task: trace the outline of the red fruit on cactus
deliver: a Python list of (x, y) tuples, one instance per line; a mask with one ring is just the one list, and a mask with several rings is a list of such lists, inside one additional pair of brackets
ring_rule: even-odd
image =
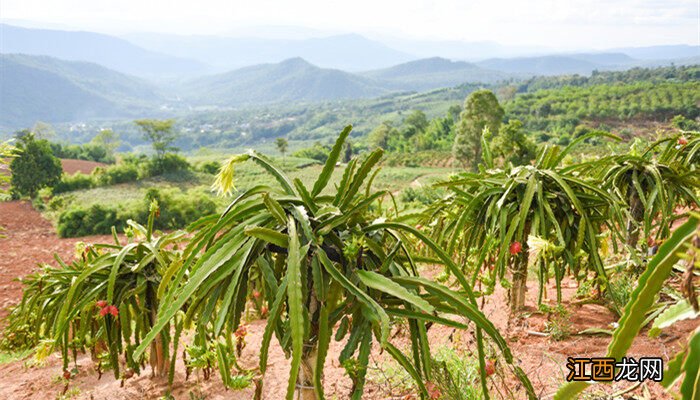
[(118, 309), (116, 306), (112, 305), (111, 305), (107, 307), (108, 309), (109, 315), (110, 313), (113, 317), (117, 317), (118, 315)]
[(687, 145), (688, 142), (686, 138), (682, 136), (680, 137), (679, 137), (677, 142), (679, 146), (680, 145), (683, 146)]
[(96, 302), (96, 306), (102, 308), (106, 307), (107, 306), (107, 302), (104, 300), (100, 300)]
[(244, 325), (240, 325), (238, 329), (234, 332), (234, 336), (240, 339), (245, 337), (247, 334), (247, 327)]
[(107, 305), (100, 310), (100, 316), (103, 317), (104, 317), (109, 314), (109, 308)]
[(441, 396), (441, 392), (440, 390), (435, 383), (428, 381), (425, 385), (429, 397), (428, 398), (432, 400), (435, 399), (439, 399)]
[(485, 369), (485, 373), (487, 377), (493, 375), (495, 372), (495, 361), (491, 359), (487, 360), (486, 359)]
[(268, 307), (266, 306), (262, 306), (260, 310), (260, 313), (262, 317), (267, 316), (268, 312)]
[(510, 245), (510, 253), (511, 255), (515, 255), (521, 252), (522, 248), (522, 246), (520, 242), (516, 241)]
[(257, 299), (260, 297), (261, 293), (258, 291), (253, 291), (254, 292), (252, 294), (253, 298)]

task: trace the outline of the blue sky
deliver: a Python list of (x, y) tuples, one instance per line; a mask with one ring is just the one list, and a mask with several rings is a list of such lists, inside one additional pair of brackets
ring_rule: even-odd
[(374, 37), (476, 41), (493, 41), (507, 45), (542, 46), (559, 49), (588, 49), (682, 43), (700, 45), (700, 0), (478, 0), (343, 0), (296, 0), (292, 1), (270, 0), (199, 0), (195, 1), (157, 0), (1, 0), (0, 17), (6, 20), (36, 21), (43, 24), (112, 33), (159, 32), (186, 34), (256, 34), (271, 31), (252, 27), (269, 26), (287, 26), (309, 28), (294, 31), (324, 35), (334, 33), (355, 32)]

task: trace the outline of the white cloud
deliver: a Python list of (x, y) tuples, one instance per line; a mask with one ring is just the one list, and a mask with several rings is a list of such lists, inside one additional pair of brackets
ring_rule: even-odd
[(358, 0), (351, 1), (323, 0), (299, 0), (293, 1), (271, 0), (201, 0), (197, 1), (163, 0), (1, 0), (0, 17), (8, 19), (23, 19), (70, 25), (79, 28), (110, 32), (151, 31), (190, 34), (209, 34), (231, 32), (243, 26), (268, 25), (300, 26), (337, 31), (350, 31), (438, 39), (451, 39), (475, 41), (492, 40), (506, 44), (543, 45), (562, 48), (630, 46), (669, 43), (700, 43), (700, 2), (696, 0), (487, 0)]

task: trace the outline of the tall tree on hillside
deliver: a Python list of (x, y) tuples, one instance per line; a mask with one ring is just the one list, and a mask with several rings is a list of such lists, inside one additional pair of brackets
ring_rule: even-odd
[(529, 165), (536, 155), (536, 146), (533, 142), (522, 129), (523, 124), (518, 120), (512, 120), (501, 127), (498, 133), (491, 142), (491, 147), (494, 158), (498, 158), (504, 165), (510, 163), (514, 165)]
[(396, 128), (392, 126), (391, 122), (385, 121), (371, 131), (368, 136), (368, 140), (371, 148), (381, 148), (385, 150), (389, 150), (389, 144), (392, 137), (398, 135), (398, 132)]
[(63, 171), (60, 160), (54, 156), (48, 141), (43, 139), (36, 139), (33, 133), (26, 130), (17, 133), (17, 144), (15, 153), (15, 157), (10, 164), (12, 192), (13, 196), (18, 196), (27, 195), (33, 198), (42, 187), (51, 187), (60, 181), (60, 178)]
[(156, 154), (156, 160), (163, 160), (167, 153), (173, 151), (178, 151), (177, 147), (173, 146), (173, 142), (178, 138), (178, 134), (173, 130), (174, 120), (170, 119), (166, 120), (147, 119), (135, 120), (135, 124), (142, 130), (144, 140), (150, 142)]
[(493, 92), (486, 90), (478, 90), (469, 95), (465, 102), (464, 109), (461, 114), (459, 123), (457, 127), (453, 151), (454, 155), (457, 160), (465, 165), (470, 164), (475, 172), (481, 160), (481, 136), (484, 128), (488, 128), (492, 132), (498, 132), (504, 115), (504, 111)]
[(404, 123), (403, 133), (405, 138), (408, 139), (418, 134), (422, 134), (428, 128), (429, 122), (424, 112), (420, 110), (414, 110), (405, 118)]
[(288, 148), (288, 143), (287, 139), (280, 137), (276, 139), (275, 143), (279, 152), (284, 156)]
[(91, 141), (91, 143), (97, 146), (102, 147), (105, 149), (108, 157), (113, 157), (116, 150), (120, 144), (119, 135), (110, 129), (102, 129)]

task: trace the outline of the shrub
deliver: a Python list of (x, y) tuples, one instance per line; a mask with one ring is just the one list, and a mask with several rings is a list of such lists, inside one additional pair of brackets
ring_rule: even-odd
[(217, 161), (209, 161), (203, 163), (199, 165), (198, 170), (205, 173), (213, 175), (217, 173), (221, 167), (221, 163)]
[(160, 158), (153, 158), (146, 163), (147, 176), (156, 176), (174, 172), (186, 171), (191, 169), (191, 166), (185, 158), (176, 154), (169, 153)]
[(110, 185), (131, 182), (137, 181), (139, 178), (139, 169), (137, 165), (125, 163), (104, 168), (101, 167), (96, 169), (93, 173), (100, 185)]
[(61, 180), (54, 186), (53, 191), (54, 195), (82, 189), (88, 189), (96, 186), (95, 179), (90, 175), (83, 174), (78, 172), (72, 175), (63, 174)]
[(166, 229), (184, 227), (199, 218), (216, 212), (216, 204), (212, 198), (206, 194), (200, 191), (192, 190), (184, 192), (176, 188), (159, 189), (157, 188), (149, 188), (146, 193), (145, 200), (148, 204), (155, 199), (160, 205), (160, 215), (154, 223), (156, 228), (161, 229)]
[(71, 208), (63, 212), (59, 217), (57, 230), (60, 237), (73, 237), (84, 236), (92, 234), (109, 234), (113, 225), (122, 228), (123, 224), (118, 224), (117, 211), (113, 206), (106, 206), (99, 204), (94, 204), (86, 209), (82, 208)]
[(121, 230), (125, 227), (128, 220), (144, 220), (148, 218), (147, 211), (152, 200), (157, 200), (160, 206), (159, 216), (154, 223), (155, 229), (174, 229), (184, 227), (201, 217), (212, 214), (216, 211), (216, 204), (211, 197), (200, 191), (192, 190), (184, 192), (176, 188), (169, 188), (163, 189), (151, 188), (146, 191), (144, 201), (127, 202), (116, 205), (108, 205), (96, 204), (86, 207), (74, 206), (63, 211), (59, 216), (57, 230), (60, 237), (77, 237), (95, 234), (107, 234), (111, 232), (111, 225)]

